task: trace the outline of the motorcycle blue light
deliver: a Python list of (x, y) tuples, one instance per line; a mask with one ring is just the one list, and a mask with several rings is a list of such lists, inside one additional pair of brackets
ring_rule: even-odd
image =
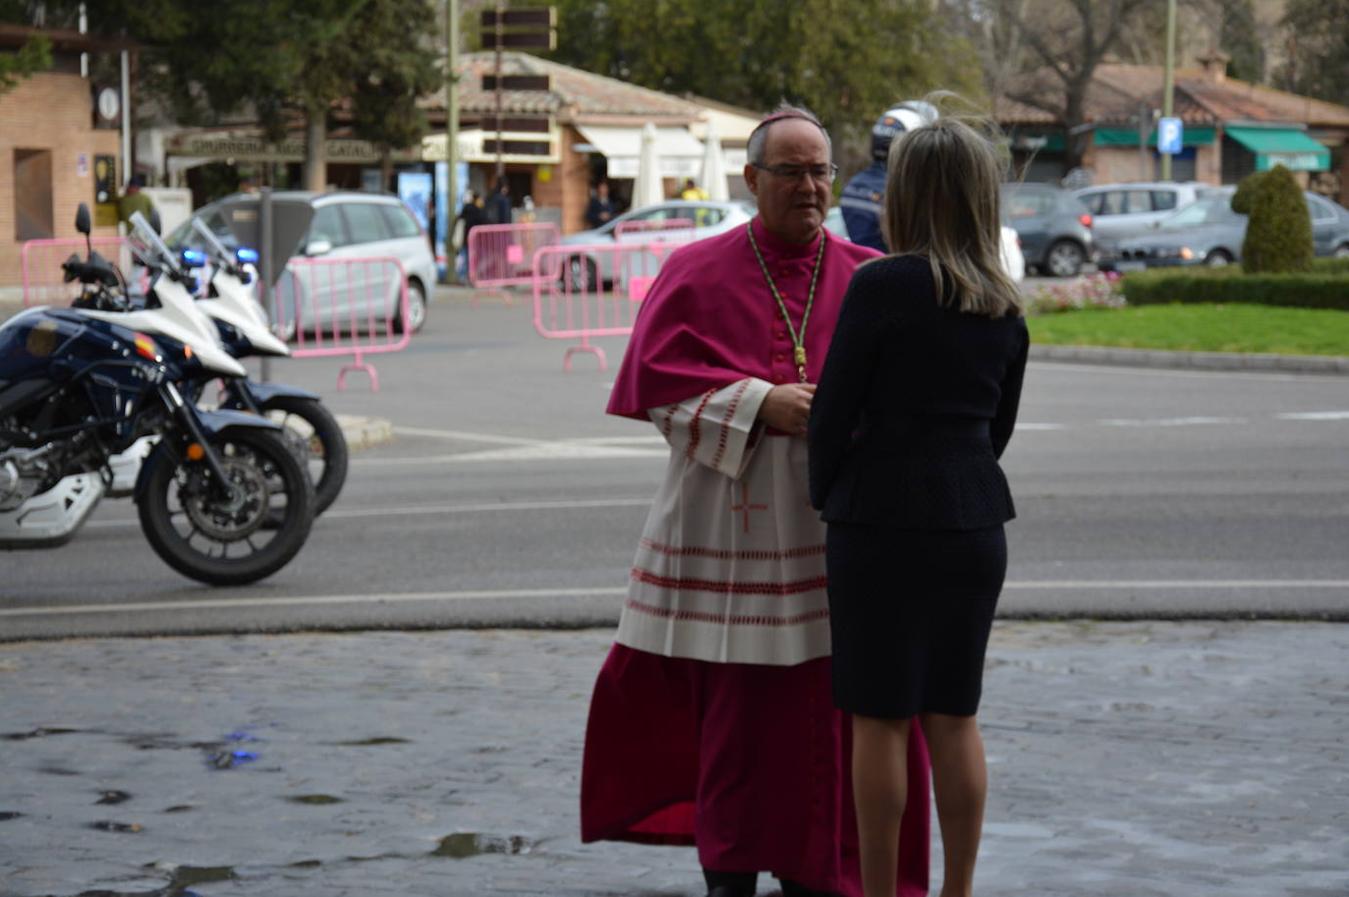
[(257, 251), (253, 249), (245, 247), (239, 247), (236, 252), (237, 259), (240, 263), (255, 264), (259, 261), (259, 255)]
[(189, 267), (200, 267), (206, 265), (208, 259), (206, 253), (188, 248), (182, 250), (181, 256), (183, 263)]

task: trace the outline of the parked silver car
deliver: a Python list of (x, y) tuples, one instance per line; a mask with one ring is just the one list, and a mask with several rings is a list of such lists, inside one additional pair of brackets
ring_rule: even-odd
[[(1120, 241), (1116, 253), (1101, 256), (1099, 264), (1102, 269), (1124, 272), (1154, 267), (1191, 266), (1223, 266), (1239, 261), (1248, 221), (1247, 216), (1234, 212), (1229, 205), (1236, 188), (1207, 188), (1198, 200), (1148, 229), (1147, 233)], [(1319, 195), (1304, 191), (1311, 221), (1315, 256), (1349, 257), (1349, 210)]]
[(1100, 252), (1111, 254), (1120, 239), (1140, 234), (1175, 211), (1195, 201), (1207, 185), (1199, 182), (1135, 182), (1098, 185), (1077, 190), (1073, 193), (1086, 207), (1093, 219), (1092, 229)]
[[(295, 306), (296, 283), (302, 295), (299, 317), (306, 329), (322, 327), (351, 316), (351, 297), (382, 296), (385, 306), (372, 311), (377, 322), (389, 316), (398, 332), (420, 330), (426, 319), (428, 298), (437, 280), (437, 270), (429, 239), (408, 208), (396, 196), (374, 193), (279, 191), (272, 195), (277, 203), (309, 203), (315, 210), (307, 232), (301, 239), (294, 255), (299, 258), (343, 260), (389, 257), (398, 259), (406, 273), (408, 297), (407, 321), (399, 308), (399, 283), (378, 267), (316, 267), (291, 262), (278, 282), (274, 302), (279, 335), (287, 339), (294, 336), (297, 317)], [(194, 213), (230, 248), (235, 248), (235, 239), (220, 209), (239, 200), (237, 193), (202, 207)], [(198, 249), (188, 221), (171, 234), (167, 242), (175, 251), (187, 245)], [(387, 283), (355, 283), (350, 279), (373, 276), (387, 279)], [(372, 309), (357, 309), (354, 320), (367, 320)]]
[(1003, 184), (1001, 202), (1005, 223), (1017, 232), (1027, 268), (1036, 268), (1043, 274), (1060, 277), (1076, 276), (1086, 262), (1093, 260), (1095, 252), (1092, 214), (1067, 190), (1046, 184), (1025, 182)]

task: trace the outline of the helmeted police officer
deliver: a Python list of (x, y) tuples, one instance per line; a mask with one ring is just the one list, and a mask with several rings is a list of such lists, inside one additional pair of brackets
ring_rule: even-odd
[(935, 120), (938, 116), (937, 110), (929, 103), (922, 101), (907, 101), (896, 105), (884, 113), (872, 128), (872, 164), (852, 178), (843, 189), (839, 203), (850, 241), (886, 252), (880, 224), (886, 180), (886, 162), (890, 146), (896, 135)]

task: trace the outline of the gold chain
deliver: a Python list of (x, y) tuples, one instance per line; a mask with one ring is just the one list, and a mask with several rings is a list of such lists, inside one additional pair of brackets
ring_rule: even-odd
[(806, 304), (799, 333), (794, 327), (784, 300), (772, 278), (754, 235), (751, 222), (747, 227), (750, 243), (767, 284), (778, 305), (794, 344), (794, 361), (798, 369), (799, 380), (803, 383), (807, 382), (806, 364), (807, 358), (804, 341), (808, 319), (811, 311), (828, 233), (821, 229), (820, 244), (815, 261)]

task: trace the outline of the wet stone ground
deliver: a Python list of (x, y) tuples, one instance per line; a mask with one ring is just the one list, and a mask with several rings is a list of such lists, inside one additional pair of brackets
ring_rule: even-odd
[[(589, 689), (609, 642), (608, 632), (453, 632), (0, 643), (0, 895), (7, 897), (147, 897), (411, 895), (701, 895), (695, 856), (689, 849), (578, 844), (576, 814), (580, 753)], [(1349, 880), (1349, 625), (1195, 622), (1095, 624), (999, 623), (990, 650), (983, 713), (992, 784), (977, 890), (983, 895), (1104, 895), (1108, 897), (1345, 897)], [(940, 874), (940, 844), (934, 843), (934, 894)]]

